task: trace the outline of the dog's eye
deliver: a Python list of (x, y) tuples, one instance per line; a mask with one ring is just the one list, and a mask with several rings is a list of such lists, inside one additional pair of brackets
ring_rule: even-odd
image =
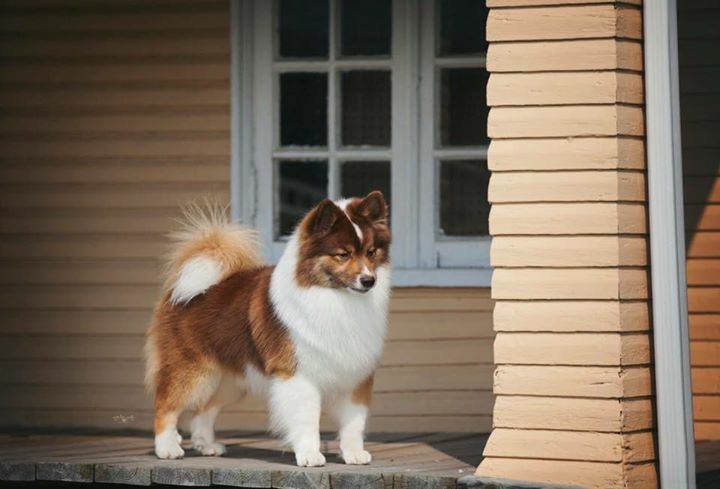
[(376, 249), (374, 248), (372, 248), (367, 251), (367, 256), (369, 257), (373, 257), (375, 255), (376, 251)]
[(346, 251), (343, 251), (336, 253), (335, 256), (338, 260), (345, 261), (349, 259), (350, 257), (350, 253)]

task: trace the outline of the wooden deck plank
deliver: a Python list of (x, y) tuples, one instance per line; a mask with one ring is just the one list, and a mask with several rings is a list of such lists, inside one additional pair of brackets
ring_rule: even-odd
[(94, 466), (90, 463), (43, 462), (38, 462), (36, 465), (36, 479), (44, 481), (81, 482), (93, 482), (94, 478)]
[(329, 435), (323, 437), (322, 448), (329, 462), (323, 469), (295, 467), (292, 452), (283, 447), (279, 441), (259, 433), (245, 433), (240, 436), (218, 436), (228, 447), (228, 456), (220, 458), (201, 457), (191, 449), (189, 441), (185, 440), (186, 458), (182, 460), (166, 461), (156, 459), (152, 452), (152, 438), (150, 434), (136, 435), (31, 434), (24, 436), (0, 436), (0, 481), (54, 481), (116, 483), (141, 486), (156, 484), (176, 485), (252, 487), (256, 488), (339, 489), (362, 487), (373, 489), (446, 489), (455, 488), (457, 479), (474, 471), (486, 440), (486, 436), (463, 433), (442, 433), (428, 434), (406, 433), (371, 436), (366, 445), (375, 458), (369, 466), (347, 466), (340, 459), (338, 442)]
[(36, 467), (34, 463), (24, 463), (0, 462), (0, 481), (11, 481), (15, 482), (26, 481), (31, 481), (35, 480), (36, 474)]
[(139, 460), (128, 456), (127, 462), (117, 463), (110, 463), (96, 464), (94, 467), (94, 481), (98, 483), (106, 483), (121, 484), (141, 486), (148, 486), (152, 484), (152, 464), (139, 458)]

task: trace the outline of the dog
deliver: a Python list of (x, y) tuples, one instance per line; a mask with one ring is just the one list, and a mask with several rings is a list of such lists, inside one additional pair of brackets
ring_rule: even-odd
[(162, 459), (179, 459), (184, 455), (177, 427), (178, 416), (185, 410), (195, 411), (190, 425), (192, 447), (207, 457), (223, 455), (227, 449), (215, 440), (214, 425), (220, 409), (250, 393), (267, 398), (271, 431), (281, 436), (293, 451), (298, 466), (323, 466), (326, 460), (320, 449), (320, 414), (324, 406), (338, 423), (341, 455), (346, 464), (370, 464), (372, 455), (364, 449), (364, 435), (374, 375), (382, 352), (386, 333), (390, 287), (390, 272), (388, 208), (381, 191), (374, 191), (364, 197), (332, 201), (326, 198), (304, 216), (292, 234), (276, 267), (263, 265), (254, 231), (228, 221), (222, 209), (205, 209), (195, 204), (185, 213), (184, 228), (174, 236), (175, 243), (168, 264), (168, 279), (148, 333), (146, 345), (146, 383), (155, 394), (155, 454)]

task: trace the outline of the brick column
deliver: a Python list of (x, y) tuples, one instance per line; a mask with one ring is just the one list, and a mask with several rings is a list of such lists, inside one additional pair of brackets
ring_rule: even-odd
[(491, 181), (490, 185), (493, 282), (495, 340), (494, 427), (476, 475), (599, 488), (657, 487), (654, 459), (651, 363), (649, 329), (645, 188), (641, 9), (638, 1), (615, 2), (552, 0), (488, 0), (488, 69), (491, 73), (488, 89)]

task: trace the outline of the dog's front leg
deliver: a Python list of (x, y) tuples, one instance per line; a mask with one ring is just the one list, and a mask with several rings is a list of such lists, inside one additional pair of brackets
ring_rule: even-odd
[(346, 464), (369, 464), (372, 458), (370, 453), (364, 449), (364, 434), (368, 413), (368, 407), (372, 385), (372, 378), (369, 378), (352, 393), (338, 398), (333, 406), (332, 412), (339, 425), (339, 434), (342, 457)]
[(325, 458), (320, 451), (320, 435), (321, 393), (315, 385), (302, 375), (297, 374), (287, 379), (276, 378), (272, 381), (270, 392), (270, 401), (271, 421), (273, 430), (281, 433), (284, 437), (286, 442), (290, 444), (295, 454), (297, 466), (321, 466), (325, 464)]

